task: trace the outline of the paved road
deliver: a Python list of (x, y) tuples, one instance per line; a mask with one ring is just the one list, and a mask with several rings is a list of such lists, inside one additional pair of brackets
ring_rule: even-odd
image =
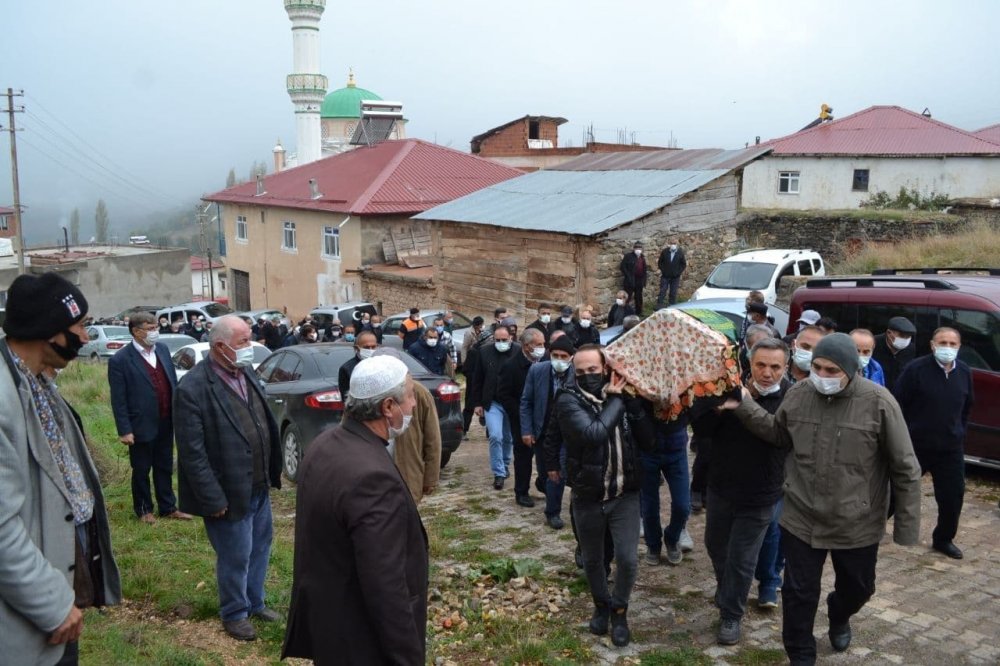
[[(880, 547), (875, 596), (853, 621), (854, 639), (847, 653), (833, 654), (826, 636), (827, 620), (822, 602), (816, 624), (820, 662), (832, 664), (1000, 664), (1000, 509), (996, 506), (1000, 492), (995, 475), (970, 479), (957, 544), (966, 552), (964, 561), (952, 561), (928, 549), (936, 511), (929, 478), (925, 476), (921, 546), (905, 548), (894, 545), (888, 535)], [(714, 645), (717, 612), (710, 600), (716, 583), (703, 544), (704, 514), (693, 516), (688, 526), (697, 548), (678, 566), (651, 566), (641, 562), (646, 547), (640, 545), (640, 570), (629, 614), (637, 640), (622, 651), (587, 635), (601, 664), (618, 664), (652, 649), (694, 645), (719, 664), (732, 663), (740, 649), (780, 650), (781, 609), (765, 612), (754, 608), (753, 590), (740, 646), (725, 648)], [(492, 491), (484, 432), (475, 424), (469, 441), (465, 441), (443, 473), (441, 491), (427, 501), (431, 507), (462, 507), (462, 500), (477, 496), (500, 510), (494, 524), (531, 530), (539, 534), (540, 553), (556, 553), (572, 559), (571, 544), (543, 525), (542, 501), (533, 510), (514, 506), (512, 483), (503, 491)], [(832, 588), (832, 570), (828, 563), (823, 593)], [(661, 506), (669, 512), (669, 494), (664, 485)], [(582, 623), (586, 617), (566, 619)]]

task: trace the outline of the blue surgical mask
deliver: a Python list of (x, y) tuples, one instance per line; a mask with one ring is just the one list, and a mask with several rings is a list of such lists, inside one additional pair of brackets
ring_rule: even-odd
[(435, 328), (439, 334), (444, 332), (445, 328), (443, 325), (437, 325), (439, 326), (435, 326)]
[(839, 393), (842, 389), (840, 377), (822, 377), (814, 373), (810, 373), (810, 381), (819, 393), (826, 396), (831, 396)]
[(935, 358), (939, 363), (947, 365), (947, 364), (952, 363), (956, 360), (958, 353), (958, 349), (950, 347), (935, 347), (933, 352)]
[(235, 349), (228, 345), (227, 345), (235, 354), (235, 359), (232, 363), (238, 368), (251, 367), (254, 357), (254, 351), (252, 345), (248, 345), (245, 347), (239, 349)]
[(563, 360), (553, 359), (551, 362), (553, 370), (558, 374), (562, 374), (566, 372), (569, 368), (572, 362), (568, 360)]
[(351, 342), (355, 341), (356, 336), (352, 333), (347, 333), (344, 337), (347, 342)]
[(871, 360), (871, 356), (859, 355), (859, 364), (861, 369), (863, 370), (867, 368)]
[(805, 350), (796, 348), (793, 355), (793, 362), (798, 369), (804, 372), (809, 371), (811, 366), (812, 352), (809, 350)]

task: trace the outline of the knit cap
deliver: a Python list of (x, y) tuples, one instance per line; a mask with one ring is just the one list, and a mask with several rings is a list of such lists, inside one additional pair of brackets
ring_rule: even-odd
[(79, 288), (54, 271), (39, 275), (25, 274), (18, 277), (11, 283), (7, 293), (6, 317), (2, 328), (10, 338), (25, 340), (44, 340), (53, 337), (83, 319), (88, 309), (88, 303)]
[(842, 333), (833, 333), (822, 338), (813, 351), (813, 358), (824, 358), (830, 360), (843, 370), (849, 377), (853, 377), (859, 369), (859, 361), (857, 347), (854, 341), (849, 335)]

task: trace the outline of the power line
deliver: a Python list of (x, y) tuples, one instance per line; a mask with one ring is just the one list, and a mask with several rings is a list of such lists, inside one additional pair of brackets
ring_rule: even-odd
[[(95, 154), (99, 156), (120, 172), (126, 172), (129, 170), (124, 168), (78, 135), (73, 129), (45, 107), (38, 99), (31, 95), (26, 95), (38, 109), (44, 113), (65, 129)], [(169, 200), (175, 203), (183, 204), (182, 201), (174, 196), (168, 195), (151, 186), (146, 187), (147, 183), (138, 189), (144, 189), (161, 197)], [(135, 179), (134, 183), (140, 183), (141, 181)], [(39, 121), (44, 123), (41, 119), (35, 116)]]

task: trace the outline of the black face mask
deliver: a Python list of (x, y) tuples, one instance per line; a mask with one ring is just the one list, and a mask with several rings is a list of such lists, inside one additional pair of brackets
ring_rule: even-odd
[(576, 382), (579, 387), (586, 392), (592, 395), (599, 397), (602, 389), (605, 383), (605, 377), (603, 373), (588, 373), (581, 375), (576, 375)]
[(52, 349), (61, 357), (67, 361), (71, 361), (77, 358), (78, 353), (84, 344), (78, 336), (67, 330), (64, 333), (67, 343), (65, 347), (54, 342), (49, 342)]

